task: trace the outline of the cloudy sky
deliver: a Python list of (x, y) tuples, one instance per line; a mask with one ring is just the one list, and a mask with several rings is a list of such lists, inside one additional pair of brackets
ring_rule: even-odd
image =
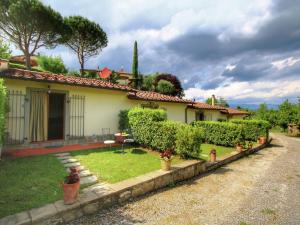
[[(295, 102), (300, 94), (300, 1), (294, 0), (209, 0), (112, 0), (78, 0), (74, 1), (62, 0), (42, 0), (50, 5), (64, 16), (79, 14), (97, 22), (108, 34), (109, 44), (100, 55), (89, 60), (87, 67), (92, 68), (107, 66), (116, 70), (123, 69), (130, 71), (132, 59), (133, 40), (138, 40), (140, 71), (144, 74), (149, 74), (157, 72), (167, 72), (178, 76), (184, 85), (186, 98), (195, 98), (201, 100), (213, 94), (226, 99), (233, 104), (241, 103), (248, 104), (265, 102), (276, 104), (287, 98)], [(62, 47), (49, 51), (43, 50), (44, 54), (61, 55), (69, 68), (79, 68), (78, 64), (74, 54)]]

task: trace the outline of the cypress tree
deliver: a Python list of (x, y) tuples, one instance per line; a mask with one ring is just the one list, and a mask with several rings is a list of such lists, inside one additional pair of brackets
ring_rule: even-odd
[(132, 69), (133, 79), (134, 83), (133, 81), (134, 88), (138, 88), (139, 84), (138, 85), (139, 81), (138, 83), (139, 78), (138, 67), (138, 54), (137, 41), (135, 41), (134, 44), (133, 60), (132, 65)]

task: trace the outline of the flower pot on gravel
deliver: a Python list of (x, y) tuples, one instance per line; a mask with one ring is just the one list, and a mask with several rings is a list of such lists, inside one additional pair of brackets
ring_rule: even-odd
[(171, 170), (171, 168), (172, 154), (171, 150), (167, 150), (165, 151), (160, 154), (161, 160), (161, 169), (167, 171)]
[(210, 152), (210, 162), (216, 162), (216, 150), (214, 149), (213, 148)]
[(62, 186), (63, 186), (64, 198), (64, 204), (68, 205), (73, 204), (77, 201), (79, 195), (80, 183), (79, 172), (75, 167), (71, 167), (73, 168), (70, 168), (70, 174), (66, 177), (64, 182)]
[(260, 144), (265, 144), (266, 142), (266, 137), (262, 136), (258, 139), (260, 140), (259, 143)]

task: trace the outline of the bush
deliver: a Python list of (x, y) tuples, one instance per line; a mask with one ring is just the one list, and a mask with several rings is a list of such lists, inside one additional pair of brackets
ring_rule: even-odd
[(180, 155), (183, 158), (199, 158), (201, 152), (201, 148), (200, 148), (202, 140), (204, 136), (204, 130), (200, 128), (196, 127), (192, 127), (188, 125), (186, 125), (179, 128), (176, 135), (176, 153)]
[(166, 112), (164, 110), (158, 109), (155, 110), (151, 109), (134, 108), (129, 111), (128, 116), (129, 120), (129, 124), (134, 138), (139, 144), (150, 147), (152, 148), (151, 143), (153, 138), (153, 134), (155, 134), (158, 125), (155, 123), (157, 122), (166, 120), (167, 116)]
[(119, 130), (123, 132), (123, 131), (128, 130), (129, 130), (130, 126), (129, 125), (128, 114), (129, 110), (121, 110), (119, 113)]
[(193, 126), (203, 128), (205, 133), (204, 137), (204, 141), (213, 144), (225, 146), (229, 146), (233, 147), (239, 142), (243, 142), (244, 140), (243, 130), (243, 126), (234, 123), (228, 122), (203, 121), (194, 121), (192, 124)]
[(43, 56), (39, 56), (38, 59), (39, 66), (44, 70), (47, 71), (54, 73), (62, 73), (64, 74), (68, 72), (68, 71), (65, 66), (62, 59), (59, 57)]
[(203, 131), (198, 128), (194, 128), (191, 126), (180, 122), (170, 121), (166, 120), (166, 111), (159, 109), (150, 109), (134, 108), (129, 111), (128, 115), (129, 119), (129, 123), (135, 140), (140, 144), (149, 148), (160, 151), (171, 150), (176, 153), (185, 158), (190, 157), (196, 158), (200, 156), (199, 155), (201, 140), (203, 137)]
[(4, 85), (4, 82), (1, 78), (0, 80), (0, 146), (2, 145), (5, 131), (5, 117), (8, 109), (7, 102), (7, 94), (6, 89)]
[(243, 129), (245, 140), (251, 141), (255, 141), (257, 140), (259, 136), (263, 136), (268, 137), (270, 127), (271, 127), (269, 122), (264, 120), (248, 120), (234, 119), (229, 121), (235, 124), (238, 124), (243, 126)]

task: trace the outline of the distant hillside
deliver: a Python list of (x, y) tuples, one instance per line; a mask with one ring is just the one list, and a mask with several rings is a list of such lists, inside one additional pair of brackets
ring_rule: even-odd
[[(256, 104), (248, 103), (250, 104), (244, 103), (239, 104), (237, 103), (229, 103), (230, 105), (230, 107), (235, 108), (238, 106), (243, 107), (241, 108), (246, 108), (252, 110), (256, 110), (258, 109), (260, 104)], [(278, 104), (267, 104), (268, 108), (271, 109), (276, 109), (278, 108)]]

